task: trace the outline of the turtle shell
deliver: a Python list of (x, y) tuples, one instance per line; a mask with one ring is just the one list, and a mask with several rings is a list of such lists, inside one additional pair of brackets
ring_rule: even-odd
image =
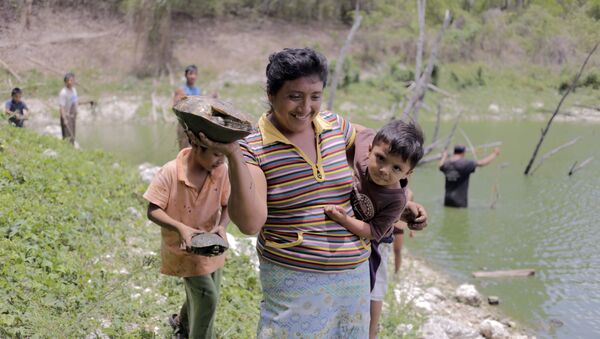
[(233, 107), (230, 103), (214, 98), (206, 96), (185, 96), (173, 106), (173, 110), (182, 126), (197, 135), (201, 132), (213, 141), (224, 143), (230, 143), (243, 138), (254, 131), (252, 123), (245, 116), (245, 115)]
[(222, 254), (229, 247), (227, 243), (223, 238), (216, 234), (210, 233), (201, 233), (193, 236), (191, 240), (191, 252), (199, 255), (208, 256), (214, 256)]
[(374, 217), (375, 211), (374, 206), (371, 200), (368, 196), (364, 194), (359, 192), (355, 185), (351, 192), (350, 201), (356, 218), (362, 221), (366, 222), (370, 220)]

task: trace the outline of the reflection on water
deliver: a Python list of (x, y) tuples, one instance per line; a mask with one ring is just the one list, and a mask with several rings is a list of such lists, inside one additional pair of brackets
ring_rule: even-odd
[[(411, 250), (452, 275), (460, 282), (466, 281), (473, 282), (487, 295), (498, 295), (501, 299), (501, 308), (511, 316), (537, 330), (541, 337), (585, 338), (600, 337), (600, 234), (597, 230), (600, 217), (600, 154), (598, 147), (600, 139), (600, 125), (570, 124), (554, 124), (541, 151), (545, 152), (579, 135), (584, 136), (578, 143), (548, 159), (532, 177), (524, 177), (523, 171), (538, 137), (542, 123), (504, 122), (464, 123), (460, 124), (474, 144), (503, 141), (500, 158), (487, 167), (478, 169), (471, 177), (468, 209), (451, 209), (442, 207), (444, 179), (435, 164), (417, 168), (410, 183), (417, 200), (426, 206), (430, 215), (430, 223), (427, 229), (406, 242)], [(136, 164), (147, 161), (156, 164), (162, 164), (176, 156), (175, 128), (174, 124), (160, 124), (107, 126), (81, 126), (78, 140), (84, 148), (103, 148), (116, 154), (129, 163)], [(485, 269), (494, 270), (529, 268), (536, 269), (536, 277), (477, 280), (471, 277), (471, 272)], [(595, 160), (572, 177), (566, 176), (574, 160), (581, 161), (590, 156), (595, 156)], [(490, 208), (493, 184), (497, 184), (500, 196), (494, 209)], [(550, 319), (560, 320), (564, 325), (555, 329), (548, 328)], [(423, 127), (426, 132), (432, 131), (432, 125), (425, 123)], [(454, 142), (465, 142), (458, 135)], [(449, 132), (443, 128), (439, 135), (444, 135)], [(486, 151), (477, 155), (483, 157)]]

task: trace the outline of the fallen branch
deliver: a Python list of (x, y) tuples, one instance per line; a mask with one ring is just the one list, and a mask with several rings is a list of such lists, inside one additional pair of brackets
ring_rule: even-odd
[(576, 137), (576, 138), (566, 143), (559, 146), (544, 154), (540, 159), (540, 160), (535, 167), (531, 170), (531, 174), (532, 174), (541, 166), (545, 159), (555, 154), (561, 150), (574, 144), (582, 137)]
[(526, 277), (535, 275), (535, 269), (518, 269), (516, 270), (511, 270), (489, 271), (483, 271), (473, 272), (472, 275), (477, 278), (488, 278), (511, 277)]
[(329, 99), (328, 97), (327, 109), (331, 110), (333, 106), (339, 78), (341, 74), (344, 61), (347, 51), (352, 40), (356, 32), (359, 27), (362, 20), (359, 10), (358, 2), (357, 1), (355, 12), (353, 25), (349, 33), (343, 46), (340, 51), (336, 64), (335, 70), (331, 85), (331, 89)]
[(452, 128), (451, 132), (447, 138), (444, 145), (443, 150), (447, 150), (454, 135), (458, 126), (460, 118), (462, 114), (462, 112), (460, 112), (456, 118), (455, 122)]
[(525, 175), (528, 175), (546, 135), (548, 131), (553, 120), (558, 113), (564, 101), (574, 88), (576, 85), (584, 69), (592, 55), (596, 50), (600, 44), (600, 41), (595, 44), (595, 45), (586, 58), (575, 78), (559, 102), (554, 112), (550, 118), (545, 128), (542, 130), (540, 139), (537, 144), (524, 172)]
[(490, 209), (495, 209), (496, 205), (497, 202), (499, 198), (498, 184), (498, 180), (497, 178), (492, 188), (492, 197), (490, 205)]
[(441, 94), (448, 97), (455, 97), (456, 95), (450, 93), (430, 83), (429, 85), (428, 83), (428, 88), (433, 91)]
[(35, 59), (32, 57), (26, 54), (24, 55), (26, 59), (37, 65), (47, 69), (58, 75), (63, 75), (66, 73), (61, 71), (53, 67), (46, 64), (39, 60)]
[(22, 82), (22, 78), (7, 64), (1, 59), (0, 60), (0, 66), (1, 66), (9, 72), (18, 82)]
[(438, 47), (446, 29), (449, 25), (451, 20), (450, 12), (446, 9), (444, 21), (432, 46), (427, 66), (417, 83), (412, 97), (405, 107), (403, 115), (407, 115), (412, 111), (413, 120), (418, 121), (418, 113), (424, 99), (433, 68), (437, 55)]
[(569, 171), (568, 175), (570, 176), (576, 172), (577, 171), (581, 169), (592, 161), (595, 158), (592, 156), (583, 161), (581, 164), (577, 165), (577, 161), (575, 161), (573, 165)]

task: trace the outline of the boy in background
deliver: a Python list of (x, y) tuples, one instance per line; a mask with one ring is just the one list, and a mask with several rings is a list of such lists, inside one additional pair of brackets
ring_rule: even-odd
[(75, 75), (69, 72), (65, 74), (64, 79), (65, 87), (59, 92), (59, 105), (60, 121), (63, 140), (68, 140), (73, 146), (75, 142), (75, 134), (77, 113), (78, 97), (77, 91), (75, 87)]
[(169, 162), (161, 168), (145, 193), (144, 198), (149, 201), (147, 217), (161, 227), (161, 273), (183, 278), (186, 292), (186, 299), (179, 314), (171, 316), (169, 322), (174, 327), (177, 338), (216, 338), (213, 327), (220, 290), (220, 285), (225, 258), (224, 254), (210, 257), (197, 255), (190, 252), (191, 238), (196, 234), (208, 232), (217, 234), (226, 240), (226, 227), (229, 222), (227, 207), (230, 190), (227, 166), (224, 161), (224, 155), (209, 148), (200, 146), (195, 136), (187, 132), (191, 146), (180, 151), (176, 159)]
[(16, 126), (20, 128), (24, 127), (24, 121), (28, 119), (29, 115), (29, 110), (25, 103), (22, 100), (22, 90), (19, 88), (14, 88), (11, 92), (11, 99), (5, 102), (5, 114), (9, 116), (8, 121)]

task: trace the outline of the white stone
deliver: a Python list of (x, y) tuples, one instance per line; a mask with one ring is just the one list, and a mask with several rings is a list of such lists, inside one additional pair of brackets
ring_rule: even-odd
[(400, 337), (404, 337), (405, 336), (412, 331), (414, 327), (413, 324), (399, 324), (396, 328), (394, 332), (394, 334)]
[(500, 109), (499, 105), (498, 105), (494, 103), (493, 103), (489, 105), (488, 110), (494, 113), (499, 113)]
[(430, 314), (433, 312), (433, 307), (430, 302), (427, 301), (422, 299), (423, 298), (420, 298), (416, 300), (415, 299), (414, 304), (415, 308), (420, 311), (425, 313)]
[(444, 295), (438, 288), (434, 287), (429, 287), (425, 292), (424, 297), (427, 301), (435, 303), (446, 299)]
[(138, 166), (138, 171), (142, 180), (146, 182), (150, 183), (156, 174), (160, 169), (160, 167), (159, 166), (155, 166), (151, 164), (146, 162)]
[(432, 316), (428, 321), (428, 322), (436, 325), (441, 328), (448, 337), (454, 339), (472, 339), (481, 338), (479, 332), (475, 329), (469, 326), (462, 323), (446, 317), (440, 316)]
[(51, 149), (47, 149), (43, 151), (42, 155), (46, 157), (52, 158), (56, 158), (58, 155), (58, 154), (55, 150)]
[(42, 134), (49, 135), (59, 139), (62, 139), (62, 131), (60, 126), (58, 125), (48, 125), (42, 130)]
[(481, 335), (488, 339), (509, 339), (509, 332), (505, 329), (504, 325), (497, 321), (489, 319), (486, 319), (480, 324), (479, 329)]
[(142, 215), (137, 209), (133, 207), (129, 207), (127, 210), (128, 213), (135, 218), (141, 218), (142, 216)]
[(421, 338), (424, 339), (450, 339), (441, 326), (433, 322), (429, 321), (425, 323), (421, 329)]
[(455, 293), (455, 297), (458, 302), (466, 304), (471, 306), (478, 307), (481, 305), (482, 300), (481, 296), (473, 285), (467, 284), (463, 284), (457, 288)]
[(532, 103), (532, 107), (537, 108), (535, 109), (540, 109), (544, 107), (544, 103), (540, 101), (537, 101)]

